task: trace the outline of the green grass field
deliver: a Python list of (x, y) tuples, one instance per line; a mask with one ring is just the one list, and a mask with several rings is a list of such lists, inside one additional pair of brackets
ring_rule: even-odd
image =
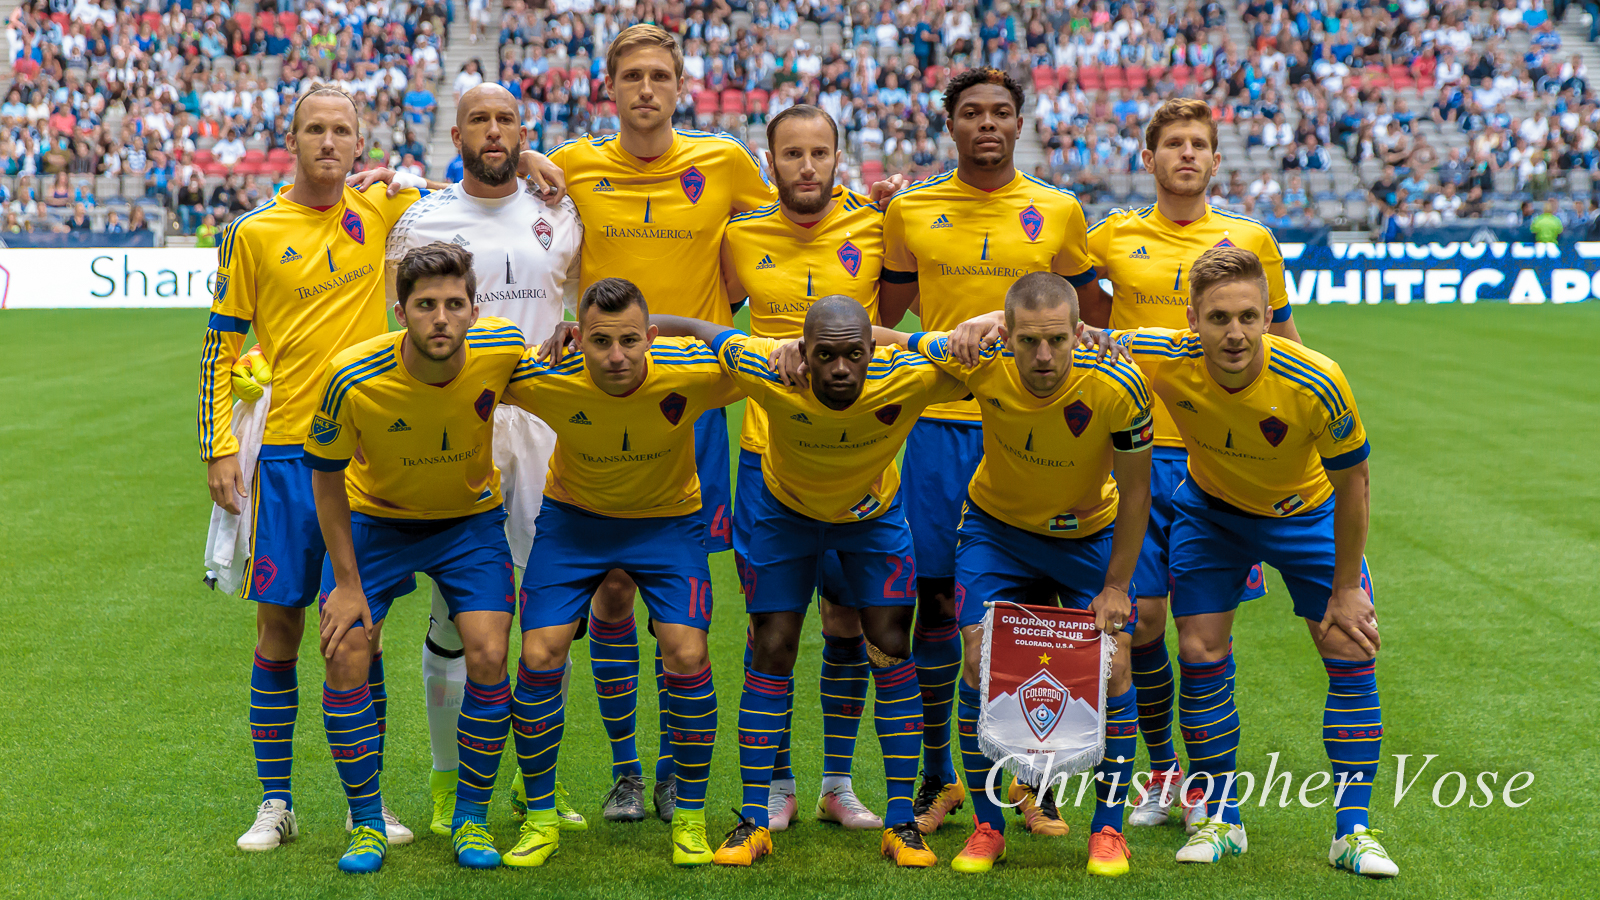
[[(245, 722), (254, 616), (250, 604), (204, 589), (199, 565), (209, 504), (194, 442), (194, 396), (204, 311), (64, 311), (0, 313), (0, 830), (0, 894), (69, 897), (644, 897), (1041, 897), (1092, 891), (1116, 897), (1591, 897), (1596, 858), (1595, 697), (1600, 696), (1599, 481), (1594, 472), (1600, 438), (1600, 304), (1568, 307), (1302, 308), (1295, 316), (1308, 343), (1344, 364), (1372, 438), (1373, 517), (1369, 550), (1384, 636), (1380, 681), (1387, 734), (1373, 820), (1403, 872), (1394, 882), (1373, 883), (1329, 869), (1330, 811), (1248, 808), (1250, 853), (1215, 867), (1180, 868), (1171, 855), (1182, 842), (1180, 828), (1129, 830), (1134, 873), (1114, 883), (1090, 884), (1083, 868), (1089, 807), (1067, 811), (1071, 837), (1043, 840), (1011, 828), (1010, 861), (987, 878), (958, 877), (946, 867), (971, 826), (963, 812), (931, 839), (941, 868), (901, 873), (877, 856), (877, 835), (833, 831), (806, 818), (821, 768), (820, 715), (814, 699), (821, 640), (814, 627), (802, 648), (794, 750), (803, 819), (777, 838), (777, 854), (750, 871), (672, 869), (666, 824), (619, 826), (597, 821), (609, 757), (580, 647), (560, 776), (593, 824), (543, 869), (469, 873), (455, 868), (447, 840), (426, 833), (428, 756), (417, 659), (427, 614), (426, 594), (396, 602), (386, 630), (389, 712), (385, 797), (420, 839), (393, 851), (379, 876), (343, 877), (333, 865), (344, 845), (343, 802), (323, 734), (317, 700), (321, 671), (313, 636), (302, 654), (296, 783), (302, 840), (266, 855), (234, 849), (259, 799)], [(1236, 641), (1243, 767), (1264, 773), (1268, 751), (1299, 776), (1326, 766), (1318, 725), (1327, 680), (1274, 575), (1272, 596), (1241, 609)], [(728, 553), (715, 558), (713, 660), (724, 708), (708, 812), (717, 835), (731, 826), (738, 795), (734, 714), (745, 623)], [(1524, 808), (1437, 809), (1429, 798), (1436, 777), (1448, 770), (1536, 773)], [(857, 754), (856, 785), (881, 812), (884, 788), (869, 718)], [(1395, 754), (1439, 754), (1402, 804), (1393, 807)], [(506, 848), (517, 830), (502, 799), (514, 759), (508, 752), (490, 826)], [(642, 691), (640, 750), (649, 772), (654, 750), (654, 691)]]

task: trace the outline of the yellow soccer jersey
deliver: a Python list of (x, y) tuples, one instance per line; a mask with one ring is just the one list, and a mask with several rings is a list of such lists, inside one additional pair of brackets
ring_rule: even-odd
[[(883, 261), (882, 212), (864, 196), (842, 187), (834, 188), (835, 206), (823, 219), (807, 228), (792, 221), (773, 203), (733, 217), (727, 228), (724, 247), (749, 298), (751, 332), (757, 336), (781, 339), (799, 339), (809, 307), (816, 299), (838, 293), (859, 301), (875, 322), (878, 315), (879, 284)], [(746, 404), (740, 446), (755, 453), (766, 452), (766, 417), (759, 404)]]
[(768, 408), (768, 444), (762, 467), (764, 482), (775, 498), (792, 510), (822, 522), (839, 523), (869, 519), (881, 515), (895, 499), (900, 481), (895, 459), (915, 421), (928, 405), (966, 396), (967, 388), (923, 356), (888, 347), (878, 347), (871, 362), (862, 395), (846, 410), (834, 410), (822, 404), (809, 389), (787, 388), (765, 364), (779, 340), (751, 337), (730, 328), (712, 343), (722, 364), (752, 401)]
[(581, 352), (574, 351), (554, 363), (538, 362), (530, 349), (519, 364), (506, 393), (506, 402), (522, 407), (549, 424), (558, 436), (544, 492), (547, 497), (602, 515), (624, 519), (688, 515), (702, 508), (696, 465), (694, 422), (708, 409), (723, 407), (741, 395), (706, 345), (692, 338), (660, 338), (651, 345), (645, 380), (627, 396), (612, 396), (593, 384)]
[(408, 371), (400, 354), (405, 330), (364, 341), (334, 356), (315, 391), (319, 401), (305, 440), (306, 463), (319, 470), (346, 470), (346, 488), (352, 511), (379, 517), (424, 520), (452, 518), (488, 511), (501, 505), (500, 478), (492, 457), (494, 409), (525, 350), (522, 333), (509, 319), (483, 318), (466, 335), (466, 361), (457, 376), (442, 387), (420, 381)]
[[(1190, 298), (1187, 270), (1202, 253), (1217, 246), (1233, 246), (1254, 252), (1264, 264), (1274, 322), (1290, 319), (1281, 252), (1270, 229), (1253, 219), (1209, 206), (1202, 218), (1181, 226), (1166, 218), (1155, 205), (1133, 210), (1114, 211), (1088, 231), (1089, 256), (1100, 277), (1110, 280), (1113, 286), (1110, 326), (1115, 329), (1150, 327), (1188, 329), (1186, 313)], [(1184, 444), (1169, 414), (1159, 403), (1155, 415), (1157, 445), (1175, 447)]]
[(1198, 336), (1192, 332), (1149, 328), (1127, 332), (1117, 337), (1129, 348), (1152, 389), (1173, 415), (1188, 452), (1188, 472), (1202, 491), (1251, 514), (1279, 517), (1318, 507), (1332, 495), (1332, 486), (1324, 471), (1348, 468), (1366, 459), (1370, 448), (1346, 378), (1334, 361), (1291, 340), (1265, 334), (1266, 363), (1258, 379), (1235, 394), (1217, 385), (1207, 370)]
[[(954, 170), (916, 185), (892, 197), (885, 215), (885, 279), (894, 282), (918, 282), (921, 323), (930, 330), (948, 331), (972, 317), (1002, 309), (1006, 290), (1021, 276), (1038, 271), (1054, 271), (1078, 286), (1089, 282), (1093, 275), (1086, 248), (1086, 220), (1076, 195), (1019, 172), (1008, 185), (989, 193), (965, 184)], [(929, 409), (928, 417), (976, 422), (980, 417), (975, 403), (965, 401)]]
[(387, 331), (383, 269), (386, 232), (421, 194), (410, 188), (389, 199), (381, 183), (361, 193), (345, 187), (342, 201), (324, 212), (289, 201), (287, 186), (265, 204), (239, 217), (226, 229), (218, 249), (219, 267), (203, 357), (198, 424), (201, 457), (207, 461), (236, 453), (239, 447), (231, 431), (232, 395), (229, 371), (252, 327), (273, 373), (272, 402), (263, 443), (275, 445), (303, 444), (318, 398), (314, 388), (334, 354)]
[(649, 162), (625, 152), (617, 135), (568, 141), (548, 153), (564, 173), (570, 195), (586, 227), (582, 247), (582, 289), (603, 277), (622, 277), (638, 285), (653, 312), (691, 317), (731, 325), (729, 301), (720, 274), (720, 247), (729, 217), (777, 199), (754, 155), (736, 137), (677, 130), (670, 150)]
[(949, 356), (944, 333), (913, 334), (909, 344), (945, 371), (962, 380), (975, 397), (983, 417), (984, 455), (969, 486), (969, 499), (988, 514), (1018, 528), (1052, 537), (1078, 538), (1092, 535), (1114, 522), (1119, 496), (1112, 476), (1114, 451), (1141, 452), (1152, 446), (1151, 395), (1139, 369), (1125, 362), (1096, 362), (1093, 351), (1075, 350), (1070, 373), (1053, 396), (1041, 399), (1023, 385), (1012, 352), (999, 345), (986, 349), (979, 364), (968, 368)]

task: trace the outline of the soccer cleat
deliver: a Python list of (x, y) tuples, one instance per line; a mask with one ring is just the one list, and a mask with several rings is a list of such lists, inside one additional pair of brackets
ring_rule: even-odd
[(797, 798), (791, 789), (786, 791), (775, 786), (769, 790), (768, 810), (769, 814), (769, 830), (773, 832), (779, 832), (787, 829), (798, 812)]
[(1170, 810), (1178, 804), (1183, 774), (1180, 769), (1171, 769), (1161, 772), (1151, 773), (1146, 777), (1143, 787), (1145, 794), (1144, 800), (1131, 810), (1128, 816), (1128, 825), (1136, 827), (1164, 825), (1171, 819)]
[[(554, 788), (554, 803), (561, 830), (566, 831), (587, 831), (587, 821), (571, 804), (568, 794), (562, 783), (557, 781)], [(524, 806), (527, 801), (524, 794)]]
[(876, 830), (885, 827), (882, 819), (863, 804), (849, 785), (845, 783), (819, 796), (816, 814), (817, 821), (837, 823), (847, 830)]
[(1006, 853), (1004, 835), (985, 823), (979, 823), (961, 851), (952, 861), (952, 870), (968, 874), (978, 874), (990, 871), (995, 863), (1005, 861)]
[(361, 874), (376, 872), (381, 868), (389, 843), (386, 837), (376, 829), (366, 826), (362, 826), (351, 831), (351, 841), (346, 852), (338, 859), (338, 868), (346, 873)]
[(937, 774), (924, 770), (922, 782), (913, 801), (913, 812), (918, 830), (924, 834), (931, 834), (941, 826), (950, 812), (962, 807), (966, 796), (964, 787), (958, 783), (944, 783)]
[(1183, 847), (1177, 851), (1176, 860), (1180, 862), (1211, 864), (1227, 856), (1240, 855), (1247, 850), (1246, 833), (1242, 827), (1218, 820), (1205, 819)]
[(521, 828), (517, 844), (501, 858), (504, 865), (524, 867), (541, 866), (559, 850), (560, 821), (553, 810), (532, 810)]
[(622, 822), (639, 822), (645, 818), (643, 795), (643, 778), (638, 775), (624, 775), (617, 779), (614, 785), (602, 799), (602, 815), (607, 821)]
[(523, 776), (520, 769), (515, 772), (509, 799), (513, 818), (521, 821), (525, 818), (528, 806), (527, 801), (526, 788)]
[(676, 778), (674, 774), (665, 780), (657, 780), (652, 792), (652, 801), (658, 817), (665, 822), (672, 822), (676, 808), (677, 792)]
[(235, 842), (240, 850), (255, 852), (266, 851), (295, 840), (299, 835), (295, 812), (282, 800), (266, 800), (260, 805), (254, 824)]
[(1378, 878), (1395, 877), (1398, 873), (1398, 867), (1374, 837), (1378, 832), (1357, 824), (1351, 833), (1333, 841), (1329, 854), (1329, 863), (1336, 868), (1369, 877)]
[(672, 831), (673, 853), (673, 863), (678, 866), (687, 867), (706, 865), (713, 861), (714, 854), (709, 845), (706, 832), (704, 809), (675, 811)]
[(1114, 877), (1126, 874), (1129, 870), (1129, 860), (1131, 853), (1123, 835), (1108, 824), (1089, 836), (1087, 871), (1090, 875)]
[(1194, 835), (1208, 819), (1207, 809), (1206, 792), (1198, 788), (1191, 788), (1185, 795), (1183, 803), (1185, 830), (1187, 834)]
[(1071, 827), (1063, 821), (1057, 809), (1053, 792), (1046, 790), (1042, 802), (1036, 798), (1034, 789), (1018, 781), (1013, 781), (1008, 792), (1008, 802), (1013, 803), (1023, 819), (1024, 827), (1029, 833), (1042, 836), (1067, 836)]
[[(771, 831), (758, 825), (753, 821), (740, 816), (739, 822), (722, 840), (722, 845), (711, 856), (711, 861), (720, 866), (747, 866), (773, 851)], [(736, 808), (732, 813), (738, 817), (739, 812)]]
[(927, 845), (921, 832), (915, 822), (905, 822), (884, 829), (880, 847), (881, 855), (892, 859), (898, 867), (929, 867), (937, 863), (937, 857)]
[(432, 800), (433, 814), (429, 829), (434, 833), (443, 836), (451, 836), (456, 792), (459, 776), (459, 770), (440, 771), (431, 770), (429, 781), (429, 787)]
[(499, 867), (501, 863), (501, 856), (494, 847), (493, 840), (485, 825), (479, 823), (467, 822), (455, 831), (452, 837), (454, 850), (458, 864), (462, 867), (476, 869), (491, 869)]
[[(387, 840), (389, 845), (402, 845), (411, 843), (415, 839), (412, 831), (402, 824), (385, 803), (382, 808), (382, 817), (384, 822)], [(353, 834), (354, 827), (353, 818), (347, 810), (346, 831)]]

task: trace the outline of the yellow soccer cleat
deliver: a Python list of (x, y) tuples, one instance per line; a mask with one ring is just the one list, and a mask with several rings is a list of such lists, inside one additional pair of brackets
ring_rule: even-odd
[(1025, 829), (1032, 834), (1043, 836), (1066, 836), (1070, 830), (1070, 826), (1062, 820), (1051, 792), (1046, 791), (1042, 802), (1039, 802), (1033, 789), (1014, 780), (1008, 791), (1008, 802), (1017, 804), (1016, 809), (1022, 817)]
[(1109, 826), (1103, 826), (1099, 831), (1090, 835), (1088, 842), (1088, 853), (1087, 872), (1091, 875), (1114, 877), (1126, 874), (1129, 870), (1129, 861), (1131, 853), (1122, 834)]
[(517, 845), (502, 856), (502, 863), (509, 866), (530, 867), (541, 866), (558, 851), (560, 831), (559, 820), (554, 810), (530, 810), (521, 830)]
[[(741, 816), (739, 824), (727, 834), (722, 844), (713, 855), (712, 860), (716, 865), (733, 866), (751, 866), (755, 860), (775, 852), (769, 828), (756, 825), (752, 820)], [(740, 811), (735, 809), (735, 814), (739, 815)]]
[(709, 845), (706, 833), (704, 810), (691, 810), (675, 809), (672, 827), (673, 859), (674, 865), (686, 867), (705, 865), (711, 863), (714, 855)]
[(1005, 860), (1006, 852), (1004, 835), (985, 823), (979, 823), (961, 851), (952, 861), (952, 870), (968, 874), (977, 874), (989, 872), (995, 863)]
[(937, 857), (927, 845), (921, 833), (913, 821), (884, 829), (880, 850), (882, 855), (891, 859), (900, 867), (914, 867), (921, 868), (933, 866), (937, 861)]
[(433, 811), (430, 829), (433, 833), (443, 836), (452, 836), (452, 829), (459, 770), (440, 771), (430, 770), (429, 785)]
[(914, 816), (918, 830), (924, 834), (931, 834), (939, 828), (951, 812), (962, 807), (966, 796), (965, 788), (960, 783), (942, 783), (934, 773), (924, 771), (923, 780), (913, 803)]
[(264, 386), (271, 382), (272, 372), (258, 345), (239, 358), (230, 369), (233, 392), (238, 399), (249, 402), (257, 400), (262, 396)]

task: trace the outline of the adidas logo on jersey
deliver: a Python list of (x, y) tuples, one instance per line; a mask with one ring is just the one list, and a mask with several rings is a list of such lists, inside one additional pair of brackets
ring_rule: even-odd
[(775, 264), (769, 253), (763, 257), (756, 267), (757, 270), (768, 269), (775, 268)]
[(789, 417), (793, 420), (805, 424), (810, 425), (811, 423), (808, 417), (803, 413), (798, 413)]
[(386, 430), (391, 433), (411, 431), (411, 427), (402, 419), (398, 419)]
[(596, 183), (592, 190), (595, 192), (614, 192), (614, 189), (608, 179), (603, 178)]
[(942, 214), (931, 225), (931, 229), (948, 228), (954, 227), (946, 215)]
[(1141, 246), (1139, 249), (1130, 254), (1129, 259), (1151, 259), (1145, 247)]
[(280, 264), (285, 264), (291, 262), (300, 260), (302, 257), (292, 247), (288, 247), (280, 258)]
[(1179, 400), (1176, 405), (1180, 408), (1190, 412), (1197, 412), (1196, 408), (1190, 401), (1184, 400)]
[(459, 234), (457, 234), (451, 239), (451, 243), (463, 247), (469, 246), (470, 242)]
[(569, 418), (569, 422), (576, 424), (592, 424), (592, 421), (581, 411)]

